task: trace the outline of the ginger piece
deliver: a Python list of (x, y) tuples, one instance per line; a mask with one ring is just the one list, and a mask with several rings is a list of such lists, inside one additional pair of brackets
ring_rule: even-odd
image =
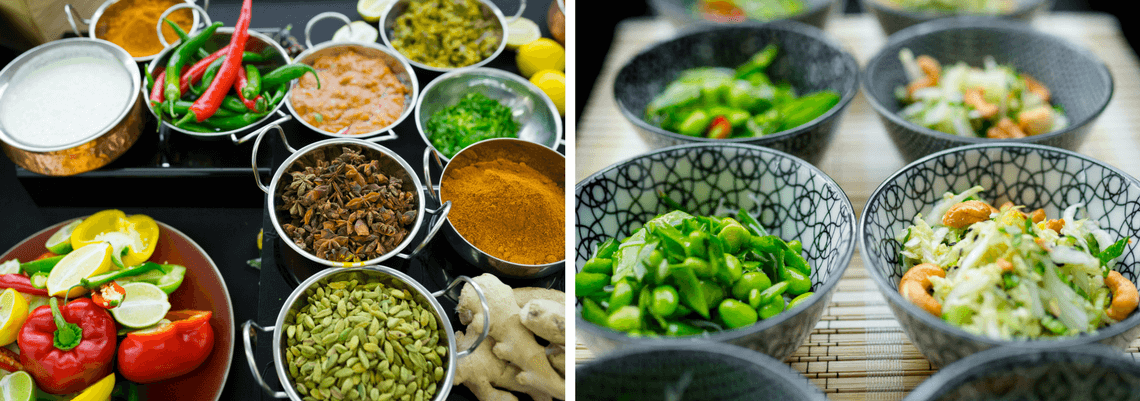
[(536, 299), (543, 299), (557, 302), (565, 306), (566, 294), (562, 291), (538, 287), (520, 287), (513, 290), (516, 301), (520, 308), (530, 301)]
[(565, 374), (565, 346), (558, 344), (549, 344), (546, 348), (547, 357), (554, 369), (560, 373), (564, 378)]
[[(529, 394), (534, 401), (550, 401), (551, 397), (536, 389), (521, 385), (516, 379), (519, 369), (496, 357), (492, 352), (495, 342), (493, 338), (487, 337), (470, 355), (457, 360), (457, 369), (453, 385), (465, 384), (480, 401), (518, 401), (517, 397), (507, 391), (500, 390), (500, 388)], [(467, 334), (461, 331), (456, 331), (456, 344), (459, 349), (466, 349), (472, 345), (480, 333), (469, 329)]]
[[(514, 298), (513, 290), (492, 274), (483, 274), (473, 279), (482, 288), (490, 309), (490, 324), (489, 333), (496, 343), (492, 349), (495, 355), (519, 367), (521, 371), (516, 377), (522, 385), (535, 388), (558, 399), (565, 399), (565, 381), (552, 367), (546, 357), (545, 349), (536, 342), (534, 334), (522, 324), (520, 316), (521, 309)], [(471, 324), (466, 328), (472, 332), (482, 331), (482, 312), (477, 295), (470, 285), (464, 285), (457, 308), (461, 316), (468, 314)]]
[(536, 335), (554, 344), (565, 344), (565, 337), (566, 327), (564, 306), (556, 302), (547, 300), (532, 300), (522, 307), (520, 314), (521, 321), (524, 326)]

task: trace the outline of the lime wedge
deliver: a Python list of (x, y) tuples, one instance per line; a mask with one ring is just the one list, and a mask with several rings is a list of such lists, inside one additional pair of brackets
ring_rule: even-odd
[(21, 272), (20, 268), (21, 264), (18, 259), (11, 259), (0, 264), (0, 274), (12, 274)]
[(363, 21), (355, 21), (350, 24), (343, 26), (337, 30), (332, 39), (334, 41), (346, 41), (366, 43), (376, 42), (379, 36), (377, 29), (367, 22)]
[(360, 0), (357, 5), (357, 11), (366, 22), (374, 22), (378, 21), (386, 9), (393, 0)]
[(168, 300), (167, 294), (153, 284), (138, 282), (122, 285), (125, 292), (124, 300), (119, 306), (109, 310), (118, 323), (131, 328), (144, 328), (154, 325), (163, 319), (171, 306)]
[(507, 47), (512, 50), (516, 50), (521, 46), (529, 43), (541, 37), (541, 31), (537, 24), (532, 20), (525, 18), (519, 18), (507, 25)]
[(73, 251), (60, 260), (51, 271), (47, 280), (47, 291), (52, 296), (63, 296), (66, 292), (71, 298), (81, 295), (87, 291), (83, 287), (70, 288), (80, 283), (83, 278), (91, 277), (108, 271), (112, 265), (112, 246), (108, 243), (102, 242), (84, 246)]
[(17, 371), (0, 378), (0, 399), (4, 400), (21, 401), (31, 401), (35, 392), (34, 382), (30, 375), (24, 371)]
[(79, 219), (64, 226), (53, 234), (46, 242), (45, 246), (49, 251), (58, 255), (62, 255), (71, 252), (73, 248), (70, 241), (72, 232), (83, 220)]

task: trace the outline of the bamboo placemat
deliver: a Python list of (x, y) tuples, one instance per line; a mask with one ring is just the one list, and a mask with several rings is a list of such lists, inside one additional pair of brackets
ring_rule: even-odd
[[(898, 400), (933, 373), (935, 369), (908, 340), (863, 266), (862, 259), (855, 255), (823, 317), (803, 346), (786, 362), (810, 379), (835, 400)], [(1117, 167), (1134, 176), (1140, 175), (1140, 64), (1121, 33), (1117, 19), (1104, 14), (1076, 13), (1054, 13), (1037, 19), (1033, 25), (1041, 31), (1065, 38), (1090, 50), (1108, 65), (1115, 81), (1113, 98), (1080, 151)], [(578, 181), (609, 165), (650, 150), (618, 110), (612, 96), (612, 83), (618, 69), (638, 52), (652, 44), (669, 38), (677, 32), (670, 23), (655, 19), (633, 19), (622, 22), (617, 28), (614, 42), (577, 130), (576, 169)], [(850, 198), (857, 213), (861, 212), (871, 192), (889, 175), (904, 165), (873, 110), (861, 94), (855, 98), (841, 122), (837, 136), (819, 167), (836, 181)], [(832, 18), (826, 31), (841, 43), (863, 65), (887, 40), (872, 16), (860, 16)], [(576, 352), (576, 363), (588, 362), (594, 355), (579, 342)], [(1128, 348), (1129, 355), (1140, 361), (1139, 339)]]

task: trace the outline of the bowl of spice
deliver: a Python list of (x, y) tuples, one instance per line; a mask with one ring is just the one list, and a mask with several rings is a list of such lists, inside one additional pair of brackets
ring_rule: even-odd
[(445, 72), (466, 67), (479, 67), (491, 61), (501, 53), (506, 46), (505, 38), (507, 21), (500, 9), (489, 0), (398, 0), (392, 2), (380, 19), (380, 35), (385, 44), (399, 52), (415, 67), (430, 71)]
[[(338, 267), (373, 265), (395, 256), (408, 259), (417, 254), (442, 226), (452, 205), (445, 202), (436, 210), (426, 209), (424, 195), (426, 189), (408, 163), (392, 150), (371, 142), (348, 138), (326, 139), (296, 150), (289, 146), (282, 129), (277, 129), (292, 155), (280, 165), (267, 188), (257, 179), (258, 186), (269, 195), (270, 218), (279, 236), (290, 250), (319, 265)], [(419, 246), (409, 255), (400, 252), (412, 243), (424, 221), (425, 211), (431, 213), (437, 221)], [(264, 135), (257, 136), (253, 149), (255, 156)]]
[[(88, 26), (88, 37), (107, 40), (123, 48), (138, 62), (149, 62), (166, 47), (160, 41), (156, 27), (164, 11), (180, 4), (193, 4), (193, 0), (107, 0), (94, 12), (89, 20), (85, 19), (80, 21)], [(186, 31), (195, 32), (200, 22), (200, 15), (189, 10), (181, 9), (170, 13), (167, 18)], [(74, 19), (71, 5), (67, 4), (64, 10), (71, 28), (77, 36), (83, 36)], [(176, 33), (170, 26), (162, 26), (163, 35), (169, 43), (178, 38)], [(208, 20), (208, 15), (203, 18)]]
[(435, 149), (446, 162), (465, 148), (479, 141), (495, 138), (516, 138), (535, 143), (553, 149), (559, 144), (562, 131), (562, 123), (555, 105), (540, 89), (515, 74), (492, 68), (475, 68), (449, 72), (440, 76), (425, 86), (415, 110), (415, 120), (420, 134), (429, 148)]
[[(334, 137), (351, 137), (376, 141), (396, 138), (393, 128), (411, 115), (419, 90), (417, 78), (408, 62), (393, 51), (375, 43), (324, 42), (298, 55), (296, 62), (310, 65), (317, 71), (322, 87), (314, 75), (305, 75), (291, 85), (291, 93), (286, 99), (287, 107), (304, 125), (321, 134)], [(373, 138), (387, 130), (388, 135)]]
[[(307, 279), (289, 295), (273, 327), (263, 328), (252, 320), (245, 322), (243, 329), (247, 361), (254, 376), (264, 389), (271, 389), (261, 376), (260, 365), (254, 360), (253, 351), (258, 331), (271, 334), (275, 371), (284, 391), (268, 392), (273, 398), (288, 398), (295, 401), (314, 399), (381, 399), (446, 400), (453, 386), (458, 360), (471, 354), (488, 335), (490, 310), (482, 289), (469, 277), (459, 276), (444, 290), (432, 293), (408, 275), (384, 266), (370, 266), (339, 270), (327, 270)], [(465, 281), (482, 300), (483, 330), (468, 349), (457, 350), (456, 337), (449, 318), (437, 298)]]
[(444, 169), (440, 183), (440, 200), (451, 202), (453, 210), (448, 215), (444, 235), (465, 261), (496, 275), (514, 278), (536, 278), (559, 272), (564, 268), (565, 256), (564, 155), (532, 142), (508, 138), (499, 138), (480, 142), (461, 151)]

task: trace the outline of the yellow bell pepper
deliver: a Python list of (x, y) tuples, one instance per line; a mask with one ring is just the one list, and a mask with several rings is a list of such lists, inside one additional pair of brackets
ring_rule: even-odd
[(111, 242), (117, 255), (124, 247), (129, 249), (126, 254), (122, 256), (122, 262), (125, 267), (137, 265), (147, 261), (153, 253), (159, 239), (160, 233), (157, 223), (148, 216), (140, 214), (128, 216), (122, 211), (112, 209), (98, 212), (87, 218), (73, 230), (71, 237), (71, 243), (74, 250), (86, 245), (101, 242)]
[(113, 372), (104, 378), (88, 387), (71, 400), (73, 401), (102, 401), (109, 400), (115, 384), (115, 374)]

